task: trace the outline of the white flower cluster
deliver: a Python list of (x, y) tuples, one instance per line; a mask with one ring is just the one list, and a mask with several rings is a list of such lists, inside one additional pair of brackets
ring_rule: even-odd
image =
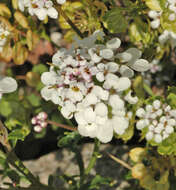
[(176, 45), (176, 33), (172, 32), (173, 31), (164, 30), (164, 31), (159, 37), (159, 41), (162, 45), (166, 43), (168, 40), (170, 42), (172, 47), (174, 48)]
[[(26, 7), (30, 15), (35, 15), (37, 16), (39, 20), (43, 20), (48, 16), (54, 19), (58, 18), (58, 14), (57, 10), (53, 7), (53, 2), (50, 0), (18, 0), (19, 9), (22, 11), (24, 11)], [(59, 4), (61, 4), (65, 3), (66, 0), (57, 0), (58, 5)]]
[[(148, 12), (148, 16), (152, 19), (151, 23), (150, 23), (152, 28), (155, 29), (157, 29), (160, 25), (160, 18), (163, 12), (164, 11), (159, 11), (151, 10)], [(174, 21), (176, 18), (176, 1), (174, 0), (166, 0), (165, 6), (167, 9), (169, 13), (169, 17), (167, 18), (171, 21)]]
[(148, 128), (148, 130), (145, 137), (147, 141), (153, 140), (157, 143), (161, 143), (164, 139), (168, 138), (170, 134), (174, 132), (174, 129), (176, 125), (176, 110), (171, 109), (170, 105), (162, 104), (162, 102), (158, 100), (155, 100), (152, 105), (148, 104), (149, 105), (146, 105), (145, 109), (141, 108), (138, 109), (136, 113), (136, 114), (140, 119), (136, 124), (137, 129), (141, 130), (146, 127)]
[(4, 46), (7, 40), (8, 35), (9, 37), (10, 32), (9, 32), (7, 27), (2, 23), (0, 23), (0, 52), (2, 52)]
[[(114, 132), (120, 135), (124, 134), (129, 125), (129, 121), (133, 113), (127, 111), (125, 104), (126, 101), (131, 104), (137, 103), (138, 99), (137, 97), (132, 97), (130, 88), (131, 86), (131, 81), (129, 78), (133, 76), (134, 72), (132, 69), (139, 71), (144, 71), (149, 69), (149, 64), (145, 59), (140, 59), (141, 53), (137, 48), (131, 48), (122, 53), (116, 53), (121, 43), (120, 39), (115, 38), (107, 42), (106, 45), (95, 43), (97, 39), (103, 39), (103, 33), (99, 32), (95, 32), (93, 35), (82, 40), (77, 40), (70, 50), (62, 49), (57, 52), (53, 57), (52, 62), (53, 66), (51, 66), (50, 71), (42, 74), (41, 81), (46, 85), (41, 91), (42, 97), (46, 100), (50, 100), (61, 107), (61, 112), (65, 118), (70, 119), (74, 116), (74, 117), (78, 124), (78, 130), (81, 135), (93, 138), (97, 137), (100, 141), (105, 143), (111, 141)], [(129, 90), (124, 96), (124, 93), (127, 89)]]
[(17, 83), (13, 78), (9, 77), (4, 77), (0, 76), (0, 99), (4, 93), (10, 93), (16, 90), (17, 88)]
[(176, 18), (176, 1), (174, 0), (167, 0), (166, 5), (171, 12), (169, 16), (169, 20), (172, 21), (174, 21)]
[(162, 11), (159, 11), (151, 10), (148, 12), (148, 16), (152, 19), (151, 23), (150, 23), (152, 28), (155, 29), (157, 29), (160, 25), (160, 16), (162, 15)]

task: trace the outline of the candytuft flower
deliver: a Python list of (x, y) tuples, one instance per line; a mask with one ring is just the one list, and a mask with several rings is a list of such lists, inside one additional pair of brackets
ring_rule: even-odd
[[(134, 75), (132, 68), (134, 68), (139, 71), (143, 71), (147, 70), (149, 64), (145, 59), (140, 59), (141, 55), (140, 51), (134, 48), (129, 49), (124, 54), (122, 53), (117, 56), (116, 51), (120, 46), (121, 42), (119, 38), (114, 38), (105, 43), (104, 42), (104, 33), (97, 31), (92, 35), (82, 40), (76, 39), (76, 42), (72, 44), (71, 49), (68, 50), (64, 49), (59, 50), (52, 58), (53, 66), (50, 67), (50, 71), (42, 74), (41, 80), (45, 86), (41, 91), (41, 95), (46, 101), (50, 100), (61, 107), (61, 113), (65, 118), (70, 119), (74, 117), (78, 125), (78, 132), (83, 136), (94, 138), (98, 138), (101, 142), (106, 143), (112, 140), (114, 131), (118, 135), (123, 135), (128, 127), (131, 119), (132, 113), (128, 111), (126, 104), (133, 104), (137, 103), (138, 99), (136, 96), (132, 97), (131, 83), (130, 77)], [(117, 61), (117, 57), (123, 62), (128, 62), (122, 67)], [(96, 44), (97, 39), (103, 43), (100, 44)], [(122, 93), (128, 89), (129, 93)], [(125, 68), (128, 71), (124, 71)], [(127, 75), (128, 72), (130, 76)]]

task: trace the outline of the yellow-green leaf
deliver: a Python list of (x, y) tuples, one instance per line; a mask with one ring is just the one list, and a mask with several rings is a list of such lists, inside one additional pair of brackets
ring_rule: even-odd
[(16, 11), (14, 15), (15, 19), (18, 23), (19, 24), (24, 28), (28, 29), (29, 27), (28, 20), (27, 19), (21, 12), (17, 11)]
[(32, 50), (33, 42), (33, 35), (31, 30), (28, 30), (27, 33), (26, 38), (28, 47), (30, 51)]
[(8, 7), (4, 4), (1, 3), (0, 6), (0, 15), (4, 17), (10, 18), (11, 16), (11, 12)]
[(162, 8), (161, 8), (159, 0), (146, 0), (146, 4), (150, 9), (158, 11), (162, 11)]

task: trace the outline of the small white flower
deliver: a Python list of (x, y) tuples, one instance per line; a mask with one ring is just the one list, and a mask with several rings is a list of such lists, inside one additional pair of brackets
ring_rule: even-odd
[(159, 134), (155, 134), (154, 137), (155, 142), (157, 143), (161, 143), (162, 141), (162, 136)]
[(148, 132), (147, 133), (145, 137), (147, 141), (153, 140), (152, 139), (154, 135), (154, 133), (150, 131)]
[(144, 109), (143, 108), (139, 108), (136, 112), (136, 115), (139, 117), (144, 117), (146, 113)]
[(161, 105), (161, 102), (159, 100), (155, 100), (153, 103), (153, 107), (156, 109), (159, 109)]
[(133, 97), (131, 95), (132, 91), (130, 90), (126, 96), (124, 98), (128, 103), (132, 104), (136, 104), (138, 101), (138, 97), (137, 96)]
[(128, 119), (127, 119), (123, 117), (119, 117), (115, 116), (115, 118), (114, 116), (112, 120), (113, 128), (114, 130), (117, 134), (122, 135), (128, 127), (129, 126), (129, 122)]
[(174, 128), (172, 126), (168, 125), (165, 127), (165, 129), (166, 133), (170, 134), (174, 132)]
[(142, 120), (139, 120), (136, 124), (137, 129), (141, 130), (142, 129), (148, 125), (149, 121), (145, 119), (140, 119)]

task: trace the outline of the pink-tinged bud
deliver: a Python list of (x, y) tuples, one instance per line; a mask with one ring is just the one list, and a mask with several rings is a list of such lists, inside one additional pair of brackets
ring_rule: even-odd
[(43, 128), (47, 127), (48, 123), (46, 122), (42, 122), (41, 121), (40, 126)]
[(42, 131), (42, 127), (40, 125), (36, 125), (35, 127), (34, 125), (34, 131), (37, 132), (41, 132)]
[(46, 120), (48, 116), (46, 113), (47, 112), (40, 112), (37, 117), (37, 118), (42, 120)]
[(37, 123), (37, 119), (38, 118), (34, 117), (31, 119), (31, 123), (34, 125), (38, 124)]

